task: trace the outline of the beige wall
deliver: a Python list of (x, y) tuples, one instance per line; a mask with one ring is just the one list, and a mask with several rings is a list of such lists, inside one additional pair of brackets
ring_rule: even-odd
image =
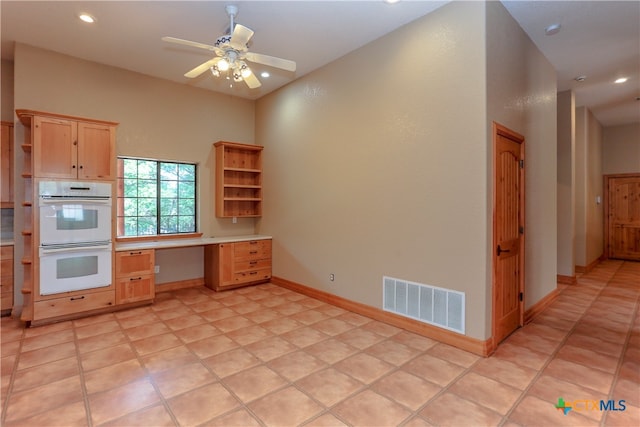
[[(384, 275), (466, 292), (466, 334), (482, 340), (490, 336), (491, 253), (490, 136), (491, 120), (499, 121), (527, 135), (537, 167), (553, 164), (554, 172), (538, 184), (542, 170), (532, 177), (533, 202), (531, 216), (540, 215), (539, 225), (532, 217), (531, 245), (534, 249), (528, 261), (540, 266), (539, 276), (555, 278), (555, 244), (538, 255), (537, 250), (555, 237), (555, 73), (502, 8), (475, 2), (455, 2), (445, 6), (256, 102), (256, 141), (265, 145), (265, 211), (258, 230), (274, 235), (274, 275), (376, 307), (382, 307), (382, 279)], [(499, 81), (486, 76), (487, 57), (498, 62), (502, 59), (498, 46), (486, 55), (484, 32), (495, 25), (504, 27), (487, 40), (502, 41), (504, 35), (518, 40), (507, 48), (520, 56), (514, 67), (500, 71), (507, 81), (516, 75), (516, 87), (507, 87), (499, 94), (487, 97), (487, 90)], [(536, 76), (520, 78), (527, 60), (532, 61)], [(387, 52), (386, 61), (370, 60), (381, 52)], [(330, 272), (336, 275), (335, 283), (328, 280)], [(530, 99), (541, 100), (535, 103), (517, 103)]]
[[(557, 91), (555, 70), (499, 2), (487, 2), (487, 54), (488, 58), (487, 85), (488, 100), (487, 104), (488, 122), (495, 121), (525, 136), (525, 178), (526, 182), (525, 197), (526, 202), (525, 219), (525, 308), (529, 308), (556, 288), (557, 254), (556, 160), (557, 156)], [(493, 254), (494, 247), (490, 246), (488, 254)], [(489, 270), (491, 257), (487, 256)], [(490, 224), (486, 229), (491, 232)]]
[(603, 214), (602, 141), (602, 127), (590, 111), (584, 107), (578, 107), (576, 111), (576, 240), (575, 257), (577, 266), (586, 267), (598, 259), (603, 253), (603, 239), (604, 235)]
[[(255, 219), (240, 219), (236, 225), (229, 220), (216, 218), (214, 214), (213, 157), (212, 143), (218, 140), (227, 140), (254, 143), (254, 102), (218, 94), (75, 58), (19, 44), (15, 52), (15, 107), (120, 122), (117, 132), (117, 154), (122, 155), (194, 162), (198, 163), (199, 187), (199, 229), (206, 236), (216, 236), (254, 233)], [(159, 251), (160, 274), (156, 277), (158, 283), (203, 276), (202, 255), (197, 263), (192, 262), (193, 250)], [(16, 132), (18, 140), (22, 140), (23, 126), (17, 126)], [(22, 226), (22, 220), (16, 211), (17, 230)], [(17, 170), (19, 190), (21, 192), (22, 184)], [(22, 158), (20, 153), (16, 164), (21, 164)], [(22, 247), (18, 243), (17, 252), (22, 253)], [(15, 283), (21, 283), (21, 277)]]
[(0, 89), (1, 93), (0, 98), (0, 107), (1, 111), (0, 115), (0, 119), (4, 121), (13, 121), (14, 119), (13, 111), (14, 89), (14, 71), (13, 62), (2, 59), (0, 65)]
[(575, 151), (575, 98), (573, 92), (569, 90), (558, 93), (557, 168), (557, 203), (558, 209), (557, 222), (558, 274), (572, 278), (575, 274), (575, 193), (575, 165), (574, 161)]
[(640, 173), (640, 123), (608, 127), (603, 128), (602, 163), (602, 170), (603, 174)]

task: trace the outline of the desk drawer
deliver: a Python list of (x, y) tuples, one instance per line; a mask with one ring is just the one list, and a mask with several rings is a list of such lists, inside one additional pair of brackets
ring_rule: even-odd
[(247, 283), (259, 281), (269, 280), (271, 277), (271, 268), (267, 268), (265, 269), (253, 270), (241, 272), (236, 272), (234, 275), (234, 283)]
[(260, 269), (271, 268), (271, 259), (269, 258), (267, 259), (259, 259), (255, 260), (239, 261), (235, 262), (234, 267), (234, 272), (240, 272), (248, 270), (255, 270)]
[(257, 241), (239, 242), (234, 243), (234, 257), (236, 261), (242, 261), (256, 259), (271, 258), (271, 240), (255, 240)]

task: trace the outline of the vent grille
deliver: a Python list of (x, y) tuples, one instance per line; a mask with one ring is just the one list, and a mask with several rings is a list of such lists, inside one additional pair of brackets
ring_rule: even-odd
[(387, 311), (460, 333), (465, 334), (465, 321), (464, 317), (465, 309), (465, 293), (402, 280), (384, 276), (383, 281), (383, 309)]

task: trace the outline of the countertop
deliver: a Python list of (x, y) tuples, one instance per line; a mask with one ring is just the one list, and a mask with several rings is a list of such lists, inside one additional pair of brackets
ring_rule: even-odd
[(127, 243), (119, 242), (115, 244), (115, 251), (145, 250), (143, 249), (165, 249), (208, 245), (224, 243), (246, 241), (271, 239), (271, 236), (263, 235), (242, 235), (240, 236), (206, 237), (183, 239), (172, 239), (153, 241), (144, 241)]

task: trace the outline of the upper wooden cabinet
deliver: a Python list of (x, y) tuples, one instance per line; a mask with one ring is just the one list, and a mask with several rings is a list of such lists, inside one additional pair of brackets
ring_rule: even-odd
[(0, 141), (1, 161), (1, 171), (0, 184), (1, 182), (0, 199), (1, 207), (13, 207), (13, 123), (11, 122), (1, 121), (1, 137)]
[(214, 144), (216, 153), (216, 217), (259, 217), (262, 213), (262, 146), (220, 141)]
[(114, 180), (116, 176), (115, 133), (117, 123), (100, 121), (25, 110), (17, 110), (18, 115), (25, 126), (30, 126), (31, 130), (33, 150), (33, 176), (38, 177), (69, 179), (109, 180)]

